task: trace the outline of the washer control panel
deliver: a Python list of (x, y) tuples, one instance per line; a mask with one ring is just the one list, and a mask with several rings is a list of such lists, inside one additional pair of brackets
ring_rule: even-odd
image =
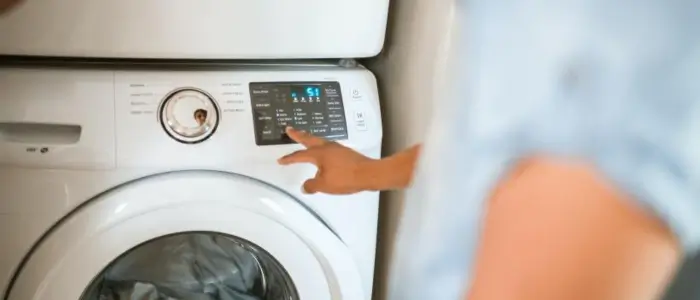
[(167, 169), (190, 168), (228, 168), (239, 163), (257, 163), (277, 167), (275, 159), (298, 149), (284, 134), (284, 127), (291, 126), (330, 139), (374, 157), (379, 157), (383, 133), (376, 80), (367, 69), (329, 66), (281, 66), (276, 65), (234, 66), (213, 70), (189, 70), (174, 68), (166, 70), (134, 69), (123, 70), (6, 67), (0, 70), (0, 165), (62, 169), (163, 168)]
[(215, 131), (219, 122), (219, 110), (215, 100), (210, 95), (203, 91), (195, 88), (178, 88), (167, 95), (163, 100), (159, 108), (159, 118), (164, 130), (173, 138), (180, 142), (190, 144), (202, 142), (211, 136)]
[(285, 135), (285, 127), (290, 126), (330, 140), (342, 140), (348, 138), (348, 131), (340, 84), (334, 81), (315, 82), (251, 82), (249, 86), (256, 142), (257, 145), (273, 145), (294, 143)]
[(335, 140), (344, 145), (360, 151), (377, 151), (381, 147), (382, 127), (376, 80), (370, 72), (361, 68), (354, 69), (329, 66), (284, 67), (276, 66), (243, 66), (222, 70), (121, 70), (113, 72), (113, 79), (104, 82), (113, 83), (114, 100), (116, 144), (110, 148), (117, 153), (116, 164), (120, 167), (140, 167), (147, 166), (168, 167), (175, 165), (199, 168), (204, 165), (221, 168), (235, 162), (258, 162), (275, 164), (274, 159), (299, 148), (284, 133), (285, 127), (291, 126), (325, 138)]

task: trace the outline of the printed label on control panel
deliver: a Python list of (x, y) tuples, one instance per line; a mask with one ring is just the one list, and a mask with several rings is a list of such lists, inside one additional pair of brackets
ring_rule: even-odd
[(218, 88), (218, 92), (215, 96), (220, 104), (223, 113), (243, 113), (248, 109), (246, 103), (246, 91), (241, 87), (245, 86), (241, 83), (233, 82), (225, 82), (220, 84), (220, 87)]
[(164, 85), (160, 84), (132, 83), (128, 85), (128, 90), (130, 111), (130, 115), (135, 116), (144, 116), (142, 115), (154, 116), (158, 105), (161, 98), (167, 93), (168, 87)]

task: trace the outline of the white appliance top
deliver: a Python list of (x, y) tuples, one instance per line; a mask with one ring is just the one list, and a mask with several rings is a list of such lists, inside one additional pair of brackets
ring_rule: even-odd
[(355, 58), (375, 56), (383, 46), (390, 0), (297, 0), (293, 1), (207, 0), (192, 1), (188, 0), (33, 0), (25, 1), (9, 13), (0, 17), (0, 55), (120, 58), (213, 59), (281, 59), (304, 58)]

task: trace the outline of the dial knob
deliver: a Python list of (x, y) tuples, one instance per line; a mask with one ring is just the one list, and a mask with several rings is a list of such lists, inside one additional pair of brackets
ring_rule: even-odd
[(183, 88), (171, 92), (163, 101), (160, 108), (160, 117), (162, 125), (165, 130), (170, 136), (179, 141), (185, 143), (198, 143), (203, 141), (210, 137), (217, 128), (219, 119), (218, 108), (213, 98), (203, 91), (191, 88)]

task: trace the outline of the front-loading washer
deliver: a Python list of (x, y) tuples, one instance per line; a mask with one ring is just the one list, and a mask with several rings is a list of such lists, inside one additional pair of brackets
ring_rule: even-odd
[(217, 69), (152, 71), (146, 68), (106, 66), (82, 67), (13, 65), (0, 68), (0, 241), (0, 279), (4, 300), (113, 299), (261, 299), (347, 300), (370, 299), (374, 264), (378, 210), (378, 193), (369, 192), (346, 196), (302, 195), (300, 185), (317, 171), (312, 165), (278, 166), (276, 158), (301, 148), (283, 135), (283, 127), (291, 125), (334, 140), (376, 159), (380, 153), (382, 133), (375, 78), (366, 69), (319, 65), (293, 66), (221, 66)]

